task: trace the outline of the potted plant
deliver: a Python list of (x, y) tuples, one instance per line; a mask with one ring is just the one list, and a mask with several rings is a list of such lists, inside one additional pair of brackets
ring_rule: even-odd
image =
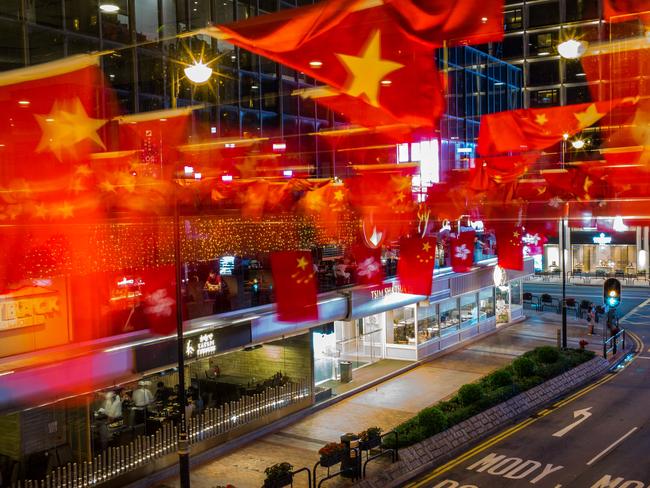
[(318, 452), (320, 456), (320, 462), (321, 466), (326, 467), (330, 467), (341, 462), (342, 455), (344, 450), (344, 445), (340, 443), (330, 442), (321, 448)]
[(290, 463), (285, 462), (281, 463), (278, 463), (265, 469), (266, 478), (264, 482), (264, 488), (280, 488), (291, 484), (293, 475), (292, 471), (293, 467)]
[(369, 450), (378, 447), (381, 443), (381, 428), (374, 426), (367, 429), (359, 434), (360, 446), (361, 450)]

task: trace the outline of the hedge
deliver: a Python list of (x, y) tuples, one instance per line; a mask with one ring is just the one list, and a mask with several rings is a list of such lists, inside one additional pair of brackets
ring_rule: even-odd
[[(593, 358), (595, 354), (591, 351), (573, 349), (561, 350), (548, 346), (543, 346), (527, 352), (507, 366), (494, 371), (474, 383), (463, 385), (455, 396), (447, 400), (439, 402), (435, 405), (422, 410), (416, 415), (396, 427), (399, 437), (399, 447), (406, 447), (421, 441), (438, 433), (512, 397), (587, 361)], [(389, 448), (394, 447), (395, 440), (394, 436), (386, 436), (384, 440), (384, 446)]]

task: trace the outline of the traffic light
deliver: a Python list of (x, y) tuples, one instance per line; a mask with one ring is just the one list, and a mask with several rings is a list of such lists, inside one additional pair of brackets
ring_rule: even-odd
[(620, 281), (614, 278), (610, 278), (605, 281), (603, 286), (604, 298), (604, 303), (612, 308), (616, 308), (620, 304), (621, 298), (621, 285)]

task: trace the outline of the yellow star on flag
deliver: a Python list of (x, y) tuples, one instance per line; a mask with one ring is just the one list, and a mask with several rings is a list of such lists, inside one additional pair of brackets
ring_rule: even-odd
[(539, 125), (543, 126), (544, 125), (548, 122), (548, 118), (547, 118), (546, 114), (542, 113), (535, 116), (535, 122)]
[(45, 205), (43, 204), (36, 204), (34, 208), (34, 213), (35, 217), (40, 218), (45, 218), (47, 215), (47, 210)]
[(430, 243), (427, 241), (423, 243), (422, 248), (423, 251), (428, 252), (430, 251), (431, 247)]
[(518, 238), (520, 236), (519, 232), (515, 231), (513, 233), (513, 237)]
[(49, 114), (45, 115), (34, 115), (42, 131), (42, 135), (35, 152), (51, 151), (60, 162), (64, 152), (75, 154), (75, 145), (87, 139), (91, 140), (100, 147), (104, 149), (106, 148), (97, 131), (108, 121), (90, 118), (80, 100), (76, 98), (72, 103), (55, 102)]
[(381, 43), (379, 30), (374, 30), (361, 50), (358, 56), (336, 53), (335, 54), (348, 71), (349, 75), (343, 91), (349, 95), (354, 97), (358, 97), (364, 95), (369, 104), (375, 107), (379, 107), (379, 103), (378, 99), (379, 95), (380, 83), (388, 74), (405, 66), (394, 61), (386, 60), (381, 58)]
[(297, 260), (297, 267), (303, 270), (305, 270), (308, 263), (304, 256), (302, 256), (298, 259)]
[(606, 114), (597, 112), (596, 104), (591, 103), (584, 112), (580, 112), (574, 113), (575, 118), (577, 119), (579, 123), (581, 128), (588, 127), (592, 125)]
[(61, 215), (64, 218), (69, 218), (73, 217), (73, 213), (74, 207), (69, 203), (64, 201), (57, 209), (57, 210)]
[(342, 201), (344, 198), (344, 194), (342, 190), (337, 190), (334, 194), (334, 200), (338, 201)]
[(115, 192), (115, 185), (110, 182), (111, 181), (106, 180), (104, 181), (103, 181), (99, 184), (99, 188), (103, 191), (108, 192)]
[(89, 166), (87, 165), (80, 165), (75, 168), (75, 174), (82, 176), (87, 176), (92, 174), (93, 172)]

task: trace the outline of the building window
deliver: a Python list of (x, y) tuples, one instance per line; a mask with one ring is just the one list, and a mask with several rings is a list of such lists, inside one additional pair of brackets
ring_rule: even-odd
[(477, 294), (473, 293), (471, 294), (465, 295), (460, 298), (460, 310), (461, 326), (473, 325), (477, 323), (478, 319)]
[(529, 54), (543, 56), (553, 55), (557, 53), (556, 48), (558, 36), (557, 30), (554, 32), (549, 32), (529, 34), (528, 36), (529, 48)]
[(504, 37), (502, 44), (502, 58), (516, 58), (523, 57), (524, 52), (523, 49), (523, 36), (519, 35), (509, 36)]
[(22, 28), (21, 24), (13, 21), (3, 21), (0, 21), (0, 43), (3, 47), (3, 54), (0, 60), (0, 69), (5, 70), (18, 68), (24, 66), (22, 35)]
[(442, 335), (456, 330), (460, 321), (460, 317), (457, 298), (453, 298), (440, 303), (440, 327)]
[(487, 288), (479, 292), (479, 320), (482, 321), (494, 316), (495, 312), (494, 307), (494, 288)]
[(119, 7), (119, 11), (116, 13), (107, 13), (101, 14), (102, 30), (102, 35), (104, 39), (123, 43), (128, 43), (131, 41), (131, 37), (129, 25), (128, 6), (128, 0), (112, 0), (112, 3)]
[(566, 21), (570, 22), (582, 20), (595, 19), (599, 18), (598, 11), (598, 0), (565, 0), (566, 10)]
[(523, 25), (522, 20), (522, 8), (517, 8), (519, 9), (509, 10), (504, 12), (504, 20), (505, 30), (508, 31), (517, 30), (521, 29)]
[(592, 101), (590, 93), (588, 86), (578, 86), (574, 87), (566, 87), (566, 104), (572, 104), (587, 103)]
[(62, 0), (27, 0), (25, 7), (25, 16), (27, 21), (43, 25), (61, 28), (63, 23)]
[(559, 83), (559, 61), (555, 60), (549, 61), (542, 61), (530, 63), (528, 65), (528, 86), (543, 85), (547, 85)]
[(570, 83), (583, 82), (587, 81), (586, 73), (584, 71), (580, 60), (565, 60), (565, 72), (564, 83)]
[(387, 324), (386, 339), (386, 343), (401, 344), (406, 345), (415, 344), (415, 306), (408, 306), (396, 310), (392, 312), (392, 323)]
[(559, 89), (549, 89), (547, 90), (542, 90), (534, 91), (530, 92), (530, 107), (536, 107), (555, 106), (559, 104)]
[(37, 64), (56, 60), (63, 57), (64, 35), (59, 31), (48, 30), (32, 27), (29, 31), (30, 40), (29, 47), (29, 54), (30, 64)]
[(437, 304), (429, 304), (431, 305), (420, 307), (418, 309), (418, 345), (432, 339), (439, 335), (439, 326)]
[(559, 15), (559, 6), (558, 2), (549, 2), (551, 3), (546, 3), (531, 5), (528, 6), (528, 26), (532, 28), (558, 24), (560, 20)]

